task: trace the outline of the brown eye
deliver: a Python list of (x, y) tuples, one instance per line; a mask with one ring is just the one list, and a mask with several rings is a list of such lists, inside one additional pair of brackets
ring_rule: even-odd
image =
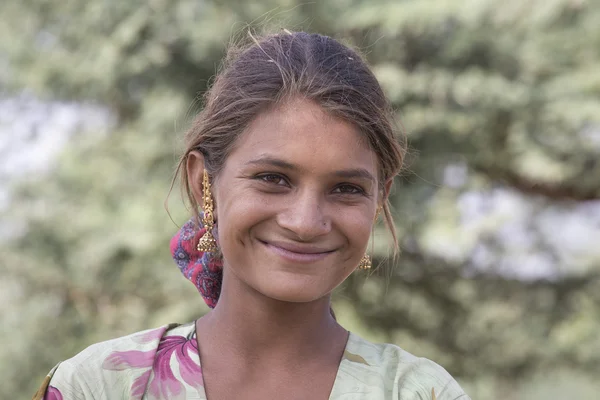
[(257, 176), (257, 180), (258, 179), (267, 183), (269, 183), (277, 185), (287, 185), (287, 180), (286, 182), (285, 178), (280, 175), (276, 174), (264, 174)]
[(341, 194), (362, 194), (366, 192), (361, 188), (354, 185), (344, 184), (345, 185), (340, 185), (334, 189), (334, 192)]

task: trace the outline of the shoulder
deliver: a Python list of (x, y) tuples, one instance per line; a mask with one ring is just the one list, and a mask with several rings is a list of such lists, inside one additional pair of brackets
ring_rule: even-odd
[(360, 382), (371, 398), (414, 400), (453, 400), (457, 399), (470, 400), (455, 379), (442, 367), (429, 359), (417, 357), (392, 344), (377, 344), (369, 342), (351, 333), (349, 340), (339, 371), (348, 378), (352, 377), (353, 383)]
[(193, 323), (184, 325), (171, 324), (91, 345), (73, 357), (60, 363), (51, 370), (38, 393), (45, 393), (48, 399), (89, 399), (112, 398), (141, 398), (144, 392), (148, 378), (153, 366), (155, 357), (165, 337), (178, 336), (191, 336), (195, 330)]

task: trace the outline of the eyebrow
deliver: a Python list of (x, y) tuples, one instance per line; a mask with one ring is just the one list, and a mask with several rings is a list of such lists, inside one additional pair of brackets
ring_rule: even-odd
[[(247, 162), (246, 165), (268, 165), (294, 171), (302, 169), (296, 165), (275, 157), (269, 156), (263, 156), (261, 157)], [(339, 170), (332, 173), (336, 177), (348, 179), (361, 179), (376, 182), (375, 177), (367, 170), (363, 168), (352, 168), (354, 169)]]
[(298, 170), (299, 168), (293, 164), (290, 163), (281, 159), (276, 158), (271, 156), (264, 156), (247, 162), (246, 165), (269, 165), (285, 169), (294, 170)]
[(335, 170), (334, 175), (341, 178), (350, 179), (361, 179), (368, 180), (374, 182), (376, 181), (375, 177), (371, 173), (365, 169), (361, 168), (355, 168), (357, 169), (352, 169), (336, 171)]

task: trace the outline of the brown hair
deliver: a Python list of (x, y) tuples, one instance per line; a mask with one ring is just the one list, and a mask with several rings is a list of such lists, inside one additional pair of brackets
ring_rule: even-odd
[[(257, 115), (276, 105), (297, 97), (313, 101), (330, 114), (353, 124), (365, 135), (371, 148), (377, 155), (381, 191), (385, 183), (400, 172), (405, 151), (404, 136), (397, 137), (391, 108), (376, 78), (360, 55), (354, 50), (327, 36), (285, 31), (258, 39), (249, 34), (251, 40), (246, 46), (234, 47), (229, 50), (222, 69), (205, 95), (204, 107), (185, 136), (185, 151), (180, 160), (177, 169), (181, 174), (181, 182), (196, 217), (198, 217), (198, 206), (191, 192), (186, 169), (187, 155), (194, 150), (200, 151), (205, 157), (205, 166), (210, 176), (216, 179), (239, 136)], [(397, 238), (387, 199), (383, 206), (385, 220), (397, 248)]]

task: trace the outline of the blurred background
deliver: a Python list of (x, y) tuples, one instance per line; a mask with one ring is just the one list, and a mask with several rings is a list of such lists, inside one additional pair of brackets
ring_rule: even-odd
[(600, 381), (600, 0), (335, 0), (308, 2), (289, 0), (240, 1), (236, 0), (2, 0), (0, 7), (0, 319), (0, 399), (30, 398), (50, 368), (95, 342), (168, 323), (190, 321), (208, 311), (194, 287), (181, 277), (170, 257), (168, 241), (188, 216), (176, 186), (169, 200), (170, 218), (164, 207), (184, 131), (199, 108), (198, 96), (208, 85), (231, 38), (249, 30), (305, 30), (331, 35), (362, 50), (387, 92), (408, 135), (411, 147), (406, 172), (398, 179), (392, 199), (403, 251), (395, 262), (386, 261), (388, 242), (382, 226), (375, 235), (374, 252), (382, 267), (372, 274), (355, 273), (336, 294), (334, 308), (345, 326), (371, 340), (393, 342), (411, 352), (437, 361), (454, 375), (474, 399), (598, 399)]

